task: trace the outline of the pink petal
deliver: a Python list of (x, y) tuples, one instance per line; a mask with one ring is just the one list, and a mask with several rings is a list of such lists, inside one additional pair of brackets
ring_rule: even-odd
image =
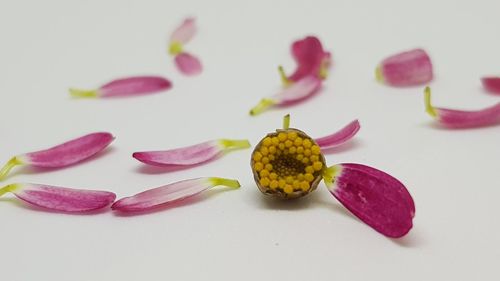
[(13, 157), (0, 171), (0, 180), (5, 177), (12, 168), (17, 165), (22, 165), (26, 164), (38, 167), (53, 168), (65, 167), (85, 160), (96, 154), (108, 146), (115, 138), (109, 133), (103, 132), (89, 134), (53, 147), (48, 149), (24, 154)]
[(332, 148), (342, 145), (356, 135), (360, 128), (359, 120), (355, 120), (348, 124), (340, 130), (330, 135), (320, 138), (315, 139), (316, 143), (319, 145), (322, 150), (326, 150)]
[(328, 187), (329, 191), (350, 211), (361, 220), (382, 234), (394, 238), (401, 237), (408, 233), (412, 226), (412, 220), (415, 214), (415, 206), (412, 198), (408, 191), (402, 183), (388, 174), (384, 172), (371, 167), (359, 164), (346, 163), (336, 165), (327, 169), (332, 172), (333, 180), (333, 184)]
[(188, 18), (183, 21), (183, 22), (172, 34), (170, 38), (170, 42), (177, 42), (183, 44), (185, 44), (190, 41), (195, 34), (197, 30), (194, 18)]
[(67, 212), (86, 212), (101, 209), (108, 206), (113, 203), (116, 197), (114, 193), (103, 191), (87, 190), (73, 189), (46, 185), (32, 184), (13, 184), (3, 188), (3, 193), (0, 189), (0, 195), (6, 192), (12, 192), (17, 197), (24, 201), (36, 206), (51, 210)]
[(241, 148), (246, 148), (250, 147), (250, 143), (246, 140), (229, 140), (224, 139), (218, 140), (210, 141), (186, 147), (162, 151), (155, 151), (137, 152), (133, 153), (133, 157), (142, 162), (151, 165), (176, 168), (174, 167), (187, 167), (196, 165), (213, 160), (222, 155), (224, 151), (226, 151)]
[(172, 87), (172, 83), (168, 80), (162, 77), (156, 76), (139, 76), (135, 77), (131, 77), (114, 80), (102, 86), (96, 90), (86, 90), (70, 89), (70, 94), (74, 97), (101, 97), (105, 98), (112, 97), (120, 97), (153, 93), (170, 89)]
[(493, 76), (489, 77), (483, 77), (481, 80), (484, 88), (491, 93), (500, 94), (500, 77), (496, 77)]
[(308, 36), (301, 40), (296, 41), (292, 44), (291, 51), (294, 58), (297, 64), (297, 68), (293, 74), (288, 77), (288, 80), (295, 82), (299, 81), (307, 76), (311, 75), (321, 79), (321, 69), (322, 66), (328, 67), (330, 65), (331, 53), (324, 51), (323, 47), (320, 41), (317, 37), (312, 36)]
[(220, 178), (198, 178), (178, 182), (152, 189), (139, 193), (133, 196), (124, 198), (119, 200), (112, 205), (113, 210), (124, 212), (140, 212), (149, 210), (161, 206), (165, 206), (169, 204), (198, 194), (214, 186), (221, 185), (236, 188), (240, 187), (239, 181)]
[(184, 74), (189, 76), (196, 75), (200, 74), (202, 70), (202, 66), (201, 63), (198, 58), (188, 53), (183, 52), (175, 56), (175, 61), (176, 65), (180, 72)]
[(312, 96), (320, 90), (321, 86), (321, 79), (314, 76), (309, 75), (285, 88), (280, 93), (273, 96), (269, 98), (265, 98), (260, 101), (259, 104), (250, 110), (250, 115), (256, 115), (264, 111), (269, 107), (274, 106), (286, 106), (294, 104), (302, 101)]
[(483, 109), (472, 111), (459, 110), (440, 108), (433, 107), (431, 103), (431, 91), (429, 87), (426, 87), (425, 92), (425, 99), (426, 111), (442, 125), (451, 128), (468, 128), (486, 126), (500, 123), (500, 102), (492, 106)]
[(433, 72), (431, 60), (425, 51), (421, 49), (415, 49), (391, 56), (383, 60), (381, 64), (377, 68), (377, 78), (388, 85), (397, 86), (409, 86), (418, 85), (430, 82), (433, 78)]

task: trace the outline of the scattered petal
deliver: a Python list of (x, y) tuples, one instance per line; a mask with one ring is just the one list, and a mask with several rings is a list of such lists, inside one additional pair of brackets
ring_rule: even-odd
[(438, 122), (444, 126), (452, 128), (468, 128), (485, 126), (500, 123), (500, 102), (492, 106), (480, 110), (472, 111), (456, 110), (452, 109), (438, 108), (431, 105), (431, 91), (429, 87), (426, 87), (424, 91), (425, 97), (425, 104), (427, 113), (431, 116), (435, 118)]
[(433, 70), (430, 58), (423, 49), (415, 49), (391, 56), (383, 60), (376, 70), (376, 78), (381, 82), (393, 86), (411, 86), (418, 85), (430, 82), (433, 78)]
[(53, 168), (65, 167), (85, 160), (99, 152), (108, 146), (115, 138), (110, 133), (104, 132), (99, 132), (86, 135), (45, 150), (18, 155), (10, 159), (7, 163), (0, 171), (0, 180), (2, 180), (15, 165), (29, 165), (38, 167)]
[(280, 93), (270, 97), (262, 99), (255, 107), (250, 110), (250, 115), (255, 115), (259, 114), (268, 108), (272, 106), (285, 106), (294, 104), (304, 100), (310, 97), (316, 93), (321, 87), (321, 79), (314, 76), (307, 76), (302, 79), (285, 88)]
[(330, 135), (323, 137), (315, 139), (316, 143), (319, 145), (322, 150), (327, 150), (339, 146), (343, 144), (349, 140), (354, 137), (360, 128), (359, 120), (355, 120), (350, 123), (340, 130)]
[(172, 87), (172, 83), (168, 80), (162, 77), (154, 76), (139, 76), (137, 77), (131, 77), (114, 80), (102, 86), (98, 89), (91, 90), (69, 89), (71, 96), (78, 98), (105, 98), (129, 96), (145, 94), (154, 93), (170, 89)]
[(66, 212), (86, 212), (101, 209), (108, 206), (113, 203), (116, 197), (114, 193), (105, 191), (87, 190), (76, 189), (36, 184), (12, 184), (0, 189), (0, 196), (8, 192), (10, 192), (20, 199), (35, 206), (41, 207), (50, 210)]
[(196, 75), (200, 74), (202, 70), (202, 66), (200, 60), (196, 57), (188, 53), (183, 52), (175, 56), (175, 62), (178, 69), (184, 74), (190, 76)]
[(312, 36), (308, 36), (303, 39), (293, 42), (291, 49), (291, 53), (297, 64), (297, 68), (294, 73), (287, 77), (284, 72), (283, 68), (281, 66), (279, 69), (282, 79), (285, 85), (301, 80), (308, 76), (314, 76), (319, 79), (323, 79), (326, 78), (326, 73), (329, 66), (330, 66), (331, 54), (324, 50), (320, 40), (316, 37)]
[(236, 149), (250, 148), (250, 143), (246, 140), (237, 140), (221, 139), (206, 142), (186, 147), (163, 151), (155, 151), (137, 152), (133, 153), (133, 157), (142, 162), (151, 165), (176, 168), (174, 167), (187, 167), (196, 165), (216, 159), (226, 152)]
[(130, 197), (123, 198), (114, 203), (111, 208), (116, 211), (125, 212), (143, 212), (161, 206), (165, 206), (171, 203), (194, 196), (212, 187), (220, 185), (235, 188), (240, 188), (240, 183), (236, 180), (221, 178), (211, 177), (209, 178), (201, 178), (186, 180), (159, 187), (142, 192)]
[(188, 18), (183, 21), (183, 22), (171, 35), (170, 39), (170, 43), (178, 43), (182, 45), (183, 45), (189, 42), (195, 34), (197, 30), (195, 19), (196, 18)]
[(491, 93), (500, 94), (500, 76), (491, 76), (489, 77), (483, 77), (481, 80), (484, 88)]
[(401, 237), (408, 233), (412, 227), (412, 220), (415, 214), (415, 206), (412, 198), (405, 186), (395, 178), (384, 172), (371, 167), (359, 164), (347, 163), (335, 165), (327, 169), (325, 180), (329, 190), (347, 209), (364, 222), (379, 232), (386, 236), (396, 238)]

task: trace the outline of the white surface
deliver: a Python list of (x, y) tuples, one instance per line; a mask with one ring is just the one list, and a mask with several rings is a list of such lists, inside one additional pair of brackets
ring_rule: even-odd
[[(0, 125), (0, 158), (5, 161), (15, 154), (37, 150), (92, 131), (107, 130), (117, 137), (108, 153), (75, 167), (41, 173), (18, 167), (5, 182), (35, 182), (72, 187), (109, 189), (124, 197), (150, 187), (199, 176), (218, 176), (238, 178), (244, 186), (238, 191), (217, 192), (190, 205), (137, 217), (119, 217), (110, 212), (98, 215), (76, 216), (35, 211), (7, 199), (0, 199), (1, 244), (0, 248), (1, 280), (374, 280), (499, 280), (500, 244), (500, 180), (498, 173), (500, 127), (455, 131), (434, 128), (423, 108), (422, 87), (395, 89), (375, 83), (373, 73), (376, 63), (389, 54), (419, 46), (428, 49), (435, 65), (436, 79), (432, 83), (435, 105), (476, 109), (500, 101), (500, 97), (486, 94), (480, 87), (479, 76), (500, 72), (499, 1), (322, 1), (225, 1), (2, 1), (0, 5), (0, 87), (2, 118)], [(412, 232), (402, 240), (387, 239), (347, 213), (323, 187), (301, 201), (282, 203), (266, 200), (254, 185), (249, 166), (250, 150), (234, 152), (216, 162), (189, 170), (167, 173), (145, 168), (130, 156), (136, 150), (174, 148), (216, 138), (249, 138), (255, 145), (264, 134), (280, 126), (283, 114), (292, 113), (292, 125), (318, 137), (336, 130), (356, 117), (363, 126), (354, 143), (327, 157), (328, 163), (360, 162), (385, 170), (405, 183), (415, 199), (417, 209)], [(295, 67), (289, 53), (289, 43), (308, 34), (317, 34), (333, 53), (334, 67), (322, 93), (305, 104), (285, 110), (274, 110), (251, 119), (246, 112), (263, 96), (274, 93), (280, 87), (276, 66), (282, 63), (289, 72)], [(67, 87), (93, 87), (118, 77), (141, 74), (161, 74), (173, 79), (174, 89), (162, 94), (115, 100), (70, 100)], [(165, 51), (168, 34), (188, 15), (196, 15), (201, 30), (187, 48), (201, 58), (206, 69), (200, 77), (189, 78), (179, 75)]]

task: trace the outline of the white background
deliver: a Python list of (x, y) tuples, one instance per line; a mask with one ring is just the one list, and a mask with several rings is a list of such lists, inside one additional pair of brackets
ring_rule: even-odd
[[(375, 64), (392, 53), (423, 46), (431, 56), (436, 74), (432, 85), (435, 105), (463, 109), (481, 108), (500, 101), (500, 97), (482, 91), (479, 78), (483, 75), (500, 73), (499, 1), (229, 1), (182, 1), (0, 1), (0, 111), (0, 159), (7, 161), (11, 156), (44, 148), (93, 131), (111, 131), (116, 137), (111, 148), (94, 159), (65, 169), (42, 172), (17, 167), (4, 183), (31, 182), (71, 187), (112, 190), (120, 197), (175, 181), (203, 176), (220, 176), (240, 179), (242, 189), (234, 191), (214, 191), (187, 205), (140, 216), (122, 217), (109, 213), (81, 216), (36, 211), (7, 196), (0, 200), (0, 280), (417, 280), (499, 280), (500, 244), (500, 183), (498, 163), (500, 159), (500, 130), (498, 126), (467, 130), (438, 129), (424, 111), (422, 87), (397, 89), (378, 84), (373, 75)], [(331, 133), (357, 117), (363, 127), (352, 143), (327, 156), (327, 163), (360, 162), (387, 171), (405, 183), (417, 204), (413, 230), (404, 239), (392, 240), (379, 234), (348, 213), (322, 186), (313, 195), (293, 202), (277, 202), (264, 197), (255, 187), (249, 166), (250, 150), (238, 151), (209, 164), (189, 170), (165, 173), (160, 169), (146, 168), (130, 156), (133, 151), (176, 148), (218, 138), (248, 138), (255, 145), (262, 136), (280, 126), (283, 114), (292, 113), (292, 125), (318, 137)], [(246, 113), (261, 97), (275, 93), (281, 84), (275, 67), (281, 63), (290, 73), (295, 66), (288, 49), (292, 41), (314, 33), (333, 54), (334, 65), (322, 93), (300, 106), (270, 111), (254, 118)], [(135, 98), (98, 100), (74, 100), (68, 97), (67, 87), (95, 87), (114, 78), (142, 74), (165, 75), (175, 84), (169, 92)], [(180, 76), (166, 52), (169, 33), (189, 14), (198, 18), (199, 33), (186, 48), (201, 58), (205, 69), (201, 76), (192, 78)]]

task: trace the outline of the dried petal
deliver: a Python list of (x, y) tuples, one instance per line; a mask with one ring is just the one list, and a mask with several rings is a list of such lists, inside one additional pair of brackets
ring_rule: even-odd
[(127, 197), (119, 200), (112, 205), (112, 209), (121, 212), (142, 212), (161, 206), (165, 206), (171, 203), (194, 196), (212, 187), (220, 185), (238, 189), (240, 186), (239, 182), (235, 180), (212, 177), (210, 178), (201, 178), (186, 180), (159, 187), (142, 192), (130, 197)]
[(200, 60), (196, 57), (188, 53), (184, 52), (175, 56), (175, 62), (178, 69), (184, 74), (190, 76), (196, 75), (200, 74), (202, 70), (202, 66)]
[(359, 120), (355, 120), (348, 124), (340, 130), (330, 135), (323, 137), (315, 139), (316, 143), (320, 146), (322, 150), (326, 150), (342, 145), (356, 135), (360, 128)]
[(424, 91), (425, 97), (425, 104), (427, 113), (431, 116), (435, 118), (438, 122), (444, 126), (452, 128), (468, 128), (492, 125), (500, 122), (500, 102), (492, 106), (482, 109), (474, 111), (469, 111), (439, 108), (433, 107), (431, 103), (431, 91), (429, 87), (426, 87)]
[(51, 210), (67, 212), (86, 212), (101, 209), (108, 206), (113, 203), (116, 197), (114, 193), (105, 191), (85, 190), (60, 187), (36, 184), (12, 184), (0, 189), (0, 196), (8, 192), (12, 193), (17, 197), (22, 200), (36, 206)]
[(415, 208), (413, 200), (408, 191), (402, 183), (395, 178), (384, 172), (371, 167), (359, 164), (347, 163), (331, 166), (325, 173), (325, 181), (331, 194), (340, 201), (347, 209), (364, 222), (382, 234), (394, 238), (401, 237), (408, 233), (412, 226), (412, 220), (415, 214)]
[(422, 84), (430, 82), (433, 78), (433, 72), (431, 60), (425, 51), (421, 49), (415, 49), (391, 56), (383, 60), (376, 70), (376, 76), (379, 81), (386, 84), (394, 86), (410, 86)]
[(493, 76), (489, 77), (483, 77), (481, 80), (484, 88), (491, 93), (500, 94), (500, 77), (498, 76)]
[(63, 167), (77, 163), (89, 158), (107, 147), (115, 138), (110, 133), (104, 132), (99, 132), (86, 135), (45, 150), (18, 155), (9, 160), (7, 164), (0, 171), (0, 180), (3, 179), (12, 168), (17, 165), (30, 165), (38, 167), (55, 168)]
[(271, 97), (262, 99), (255, 107), (250, 110), (250, 115), (255, 115), (259, 114), (265, 110), (269, 107), (274, 106), (284, 106), (291, 105), (304, 100), (310, 97), (316, 93), (321, 87), (321, 79), (311, 75), (305, 77), (282, 90), (282, 92)]
[(284, 72), (283, 68), (281, 66), (279, 69), (282, 79), (285, 85), (298, 81), (308, 76), (314, 76), (319, 79), (323, 79), (326, 78), (326, 72), (330, 64), (331, 54), (325, 51), (319, 39), (313, 36), (309, 36), (294, 42), (291, 47), (291, 53), (297, 64), (297, 68), (294, 73), (287, 77)]
[(158, 166), (171, 167), (187, 167), (197, 165), (215, 159), (220, 156), (225, 152), (231, 151), (236, 149), (249, 148), (251, 144), (246, 140), (237, 140), (221, 139), (219, 140), (209, 141), (191, 146), (175, 149), (163, 151), (155, 151), (137, 152), (133, 153), (133, 157), (146, 164)]
[(183, 21), (183, 22), (171, 35), (170, 39), (170, 43), (179, 43), (183, 45), (190, 41), (195, 34), (197, 30), (196, 24), (195, 22), (195, 18), (188, 18)]
[(69, 89), (71, 96), (79, 98), (101, 98), (120, 97), (153, 93), (170, 89), (172, 87), (172, 83), (168, 80), (162, 77), (154, 76), (139, 76), (135, 77), (131, 77), (114, 80), (102, 86), (98, 89), (91, 90)]

